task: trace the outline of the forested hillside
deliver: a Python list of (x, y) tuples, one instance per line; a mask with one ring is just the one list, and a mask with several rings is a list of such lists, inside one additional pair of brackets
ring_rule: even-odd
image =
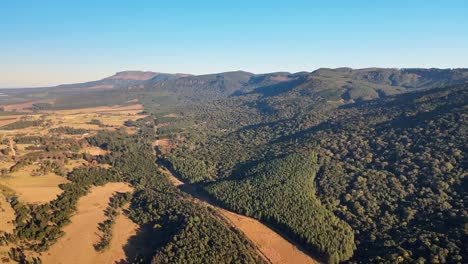
[[(41, 160), (41, 167), (33, 172), (39, 175), (51, 171), (64, 176), (70, 182), (61, 186), (63, 193), (49, 203), (34, 206), (12, 201), (16, 216), (14, 234), (6, 236), (1, 240), (22, 245), (13, 252), (19, 258), (24, 250), (44, 251), (58, 239), (76, 208), (77, 201), (92, 186), (114, 181), (129, 182), (134, 189), (128, 212), (129, 217), (144, 230), (145, 242), (153, 251), (135, 253), (130, 260), (147, 263), (257, 263), (265, 261), (257, 254), (257, 248), (236, 229), (229, 227), (216, 211), (193, 201), (188, 193), (174, 186), (159, 170), (162, 165), (167, 166), (192, 189), (199, 191), (223, 207), (259, 220), (298, 244), (310, 255), (329, 263), (465, 263), (468, 259), (466, 224), (468, 217), (466, 207), (467, 167), (468, 69), (359, 69), (340, 68), (336, 69), (320, 69), (314, 72), (253, 74), (241, 71), (197, 76), (183, 75), (155, 75), (148, 73), (131, 85), (104, 90), (63, 93), (45, 89), (26, 95), (27, 91), (10, 93), (12, 98), (51, 100), (32, 103), (28, 112), (109, 105), (143, 104), (145, 118), (128, 120), (115, 131), (99, 126), (103, 130), (89, 137), (87, 129), (60, 124), (50, 129), (50, 136), (31, 137), (24, 134), (13, 135), (15, 144), (29, 144), (28, 149), (36, 151), (16, 160), (9, 173)], [(83, 145), (91, 145), (105, 150), (106, 154), (92, 158), (84, 154), (74, 155), (93, 164), (90, 168), (79, 167), (67, 173), (58, 163), (42, 161), (43, 156), (51, 156), (54, 151), (79, 150)], [(43, 117), (33, 120), (15, 119), (2, 127), (5, 131), (47, 125), (44, 112), (39, 112)], [(7, 155), (16, 150), (6, 140), (1, 153)], [(156, 148), (157, 163), (153, 153), (156, 140), (165, 143)]]
[[(355, 237), (356, 249), (350, 261), (362, 263), (375, 262), (462, 262), (468, 257), (464, 243), (464, 224), (467, 217), (464, 192), (467, 164), (466, 155), (468, 86), (464, 84), (411, 93), (337, 107), (323, 99), (285, 93), (268, 97), (268, 103), (276, 109), (264, 109), (260, 98), (252, 99), (255, 95), (247, 95), (190, 107), (190, 111), (180, 113), (179, 121), (172, 121), (172, 126), (179, 126), (185, 119), (194, 119), (197, 125), (186, 129), (177, 136), (169, 135), (177, 146), (167, 157), (183, 177), (192, 182), (215, 182), (208, 185), (207, 190), (227, 206), (239, 212), (257, 217), (284, 229), (285, 223), (277, 220), (295, 208), (281, 204), (290, 202), (298, 204), (305, 195), (316, 193), (323, 206), (352, 228)], [(300, 181), (300, 177), (290, 165), (260, 173), (251, 173), (252, 169), (267, 161), (276, 164), (276, 160), (297, 153), (308, 153), (313, 149), (318, 155), (317, 163), (308, 169), (317, 170), (315, 184), (289, 185), (288, 182)], [(307, 214), (307, 207), (300, 206), (300, 212), (288, 216), (289, 221), (298, 221)], [(289, 197), (290, 186), (298, 190)], [(301, 230), (302, 238), (307, 237), (307, 231)], [(311, 220), (310, 226), (317, 224), (316, 220)]]
[(241, 179), (222, 181), (209, 185), (207, 191), (220, 200), (230, 209), (256, 218), (273, 225), (290, 235), (307, 246), (310, 251), (318, 255), (329, 263), (336, 263), (350, 258), (355, 247), (354, 242), (354, 235), (350, 226), (336, 217), (322, 205), (320, 201), (316, 198), (314, 182), (317, 169), (317, 156), (313, 153), (296, 154), (262, 163), (245, 172)]
[(123, 176), (123, 180), (130, 183), (137, 189), (131, 201), (130, 216), (133, 221), (143, 226), (148, 226), (152, 230), (151, 239), (145, 242), (151, 244), (156, 251), (147, 256), (137, 255), (135, 261), (157, 263), (261, 263), (264, 262), (256, 253), (253, 245), (240, 234), (226, 226), (215, 213), (200, 205), (195, 204), (188, 199), (185, 194), (172, 185), (166, 177), (158, 171), (157, 165), (152, 157), (151, 145), (146, 142), (145, 138), (152, 139), (153, 128), (150, 126), (139, 135), (131, 136), (115, 133), (102, 133), (90, 139), (91, 144), (108, 149), (111, 154), (104, 156), (102, 162), (112, 165), (114, 172)]
[[(341, 68), (333, 69), (323, 68), (312, 72), (302, 72), (296, 73), (280, 72), (261, 74), (238, 71), (204, 75), (170, 74), (151, 72), (130, 71), (120, 72), (112, 76), (96, 81), (35, 89), (2, 89), (0, 92), (8, 96), (0, 98), (0, 103), (10, 104), (20, 102), (47, 101), (48, 109), (86, 106), (90, 107), (100, 105), (122, 104), (130, 100), (138, 98), (152, 111), (173, 111), (177, 109), (201, 102), (206, 102), (241, 95), (253, 95), (264, 98), (279, 95), (299, 95), (307, 97), (313, 96), (339, 104), (350, 102), (375, 99), (416, 90), (463, 83), (468, 81), (468, 69), (396, 69), (374, 68), (361, 69)], [(71, 103), (68, 107), (65, 102)]]

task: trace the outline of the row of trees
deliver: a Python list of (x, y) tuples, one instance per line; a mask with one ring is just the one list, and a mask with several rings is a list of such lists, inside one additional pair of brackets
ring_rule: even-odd
[(44, 120), (40, 119), (36, 120), (20, 120), (0, 127), (0, 129), (5, 130), (13, 130), (26, 128), (30, 127), (39, 126), (43, 124), (44, 122)]
[(113, 227), (116, 221), (116, 217), (120, 215), (122, 207), (129, 202), (132, 196), (131, 192), (123, 193), (118, 192), (111, 197), (109, 204), (104, 213), (107, 219), (102, 222), (98, 224), (98, 228), (101, 232), (100, 239), (94, 246), (96, 251), (102, 251), (107, 250), (109, 246), (112, 238), (113, 231)]
[(63, 235), (62, 227), (69, 223), (71, 215), (76, 211), (76, 205), (79, 198), (87, 194), (89, 188), (93, 185), (103, 185), (108, 182), (121, 180), (118, 175), (102, 168), (94, 167), (90, 168), (84, 168), (76, 169), (66, 177), (72, 182), (59, 186), (64, 190), (57, 198), (49, 203), (36, 205), (34, 204), (24, 204), (17, 200), (13, 200), (11, 203), (16, 214), (14, 236), (11, 236), (11, 242), (23, 241), (26, 249), (42, 252), (46, 250)]
[(77, 128), (66, 126), (62, 126), (64, 127), (59, 127), (50, 129), (49, 132), (50, 133), (62, 134), (77, 135), (81, 135), (89, 132), (89, 130), (81, 128)]

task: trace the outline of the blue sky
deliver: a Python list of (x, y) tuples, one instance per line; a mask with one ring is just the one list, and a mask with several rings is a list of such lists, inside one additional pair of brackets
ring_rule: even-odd
[(311, 71), (321, 67), (336, 67), (345, 66), (357, 68), (374, 66), (383, 67), (440, 67), (445, 68), (468, 67), (468, 1), (395, 0), (267, 1), (244, 0), (228, 1), (129, 1), (87, 1), (13, 0), (0, 3), (0, 87), (42, 86), (99, 79), (123, 70), (147, 70), (165, 72), (182, 72), (198, 74), (242, 69), (257, 73), (276, 71)]

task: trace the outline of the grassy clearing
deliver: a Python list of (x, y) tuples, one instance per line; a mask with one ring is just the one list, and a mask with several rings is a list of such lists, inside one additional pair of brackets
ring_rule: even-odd
[(40, 167), (36, 165), (29, 165), (16, 172), (14, 172), (0, 178), (0, 184), (12, 189), (18, 197), (21, 202), (30, 203), (44, 203), (49, 202), (57, 197), (62, 191), (58, 186), (61, 184), (69, 182), (68, 180), (53, 173), (49, 173), (43, 176), (31, 176), (33, 170)]
[[(138, 104), (123, 106), (101, 107), (88, 108), (68, 110), (52, 110), (33, 112), (26, 116), (12, 115), (0, 116), (0, 127), (9, 124), (19, 121), (22, 118), (27, 118), (27, 120), (38, 120), (42, 118), (44, 121), (44, 125), (27, 127), (10, 131), (1, 131), (2, 134), (47, 135), (49, 130), (54, 128), (67, 126), (78, 129), (85, 129), (90, 131), (90, 133), (94, 133), (99, 130), (112, 130), (124, 126), (125, 121), (131, 120), (134, 121), (147, 116), (140, 114), (143, 109), (142, 105)], [(72, 135), (63, 135), (69, 137)], [(75, 135), (72, 137), (80, 137)]]
[(116, 192), (127, 192), (132, 191), (131, 187), (124, 183), (109, 183), (103, 186), (93, 187), (90, 192), (79, 200), (77, 208), (77, 212), (71, 219), (71, 223), (64, 228), (65, 236), (59, 239), (47, 252), (43, 253), (42, 259), (43, 263), (115, 263), (125, 258), (125, 253), (123, 249), (129, 238), (135, 234), (138, 226), (122, 215), (117, 218), (112, 241), (108, 250), (102, 253), (96, 252), (93, 246), (99, 239), (98, 223), (106, 219), (104, 211), (108, 204), (110, 198)]

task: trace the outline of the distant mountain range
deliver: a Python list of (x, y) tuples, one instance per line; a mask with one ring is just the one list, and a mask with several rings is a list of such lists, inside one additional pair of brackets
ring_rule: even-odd
[(122, 71), (115, 74), (109, 77), (100, 80), (74, 84), (68, 84), (60, 85), (50, 88), (67, 89), (91, 89), (107, 89), (127, 87), (133, 85), (139, 84), (143, 82), (151, 80), (156, 82), (169, 80), (189, 76), (188, 74), (172, 74), (162, 73), (147, 71)]
[(414, 90), (468, 82), (468, 69), (421, 69), (417, 68), (405, 69), (370, 68), (362, 69), (340, 68), (332, 69), (322, 68), (312, 72), (300, 72), (296, 73), (280, 72), (261, 74), (239, 71), (203, 75), (173, 74), (144, 71), (124, 71), (100, 80), (74, 84), (67, 84), (50, 87), (27, 89), (4, 89), (0, 92), (6, 95), (0, 98), (0, 102), (23, 102), (27, 100), (37, 100), (58, 98), (62, 96), (92, 94), (95, 99), (96, 93), (103, 94), (107, 92), (115, 93), (124, 93), (131, 97), (131, 93), (139, 94), (147, 92), (157, 93), (156, 104), (181, 104), (193, 103), (223, 98), (231, 96), (252, 95), (264, 97), (286, 94), (297, 96), (319, 96), (326, 100), (344, 102), (350, 102), (374, 99)]
[(317, 95), (329, 100), (342, 100), (346, 101), (367, 100), (405, 92), (413, 90), (468, 82), (468, 69), (391, 69), (377, 68), (357, 69), (345, 68), (329, 69), (324, 68), (311, 72), (303, 72), (295, 73), (281, 72), (262, 74), (257, 74), (241, 71), (229, 72), (207, 75), (189, 76), (161, 81), (153, 79), (146, 81), (138, 86), (133, 86), (128, 89), (140, 88), (150, 91), (155, 91), (184, 97), (190, 101), (203, 101), (217, 99), (234, 95), (257, 94), (261, 96), (271, 96), (286, 93), (290, 93), (298, 95)]

